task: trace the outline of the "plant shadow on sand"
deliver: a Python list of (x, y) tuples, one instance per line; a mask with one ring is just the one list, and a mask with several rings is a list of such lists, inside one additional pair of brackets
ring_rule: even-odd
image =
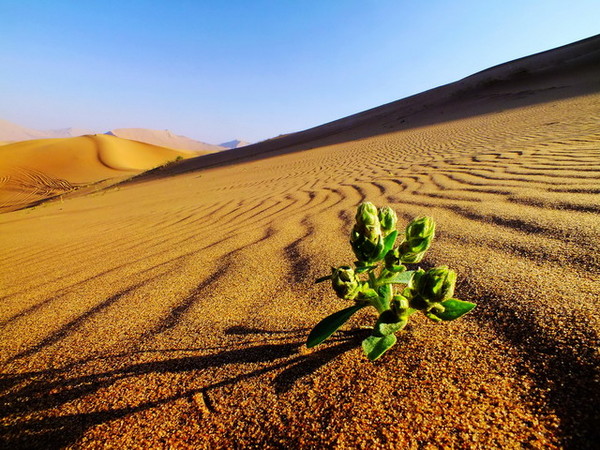
[[(228, 351), (219, 346), (214, 354), (195, 356), (188, 356), (134, 364), (118, 369), (88, 375), (69, 377), (69, 371), (99, 359), (130, 357), (136, 354), (153, 353), (192, 352), (200, 349), (177, 349), (142, 351), (80, 361), (64, 368), (12, 374), (0, 374), (0, 417), (4, 417), (0, 430), (0, 448), (53, 448), (66, 446), (75, 442), (91, 427), (166, 404), (181, 399), (263, 375), (268, 372), (283, 370), (274, 378), (273, 388), (277, 394), (289, 391), (298, 380), (312, 373), (346, 351), (356, 347), (365, 336), (365, 330), (340, 332), (330, 345), (312, 353), (304, 354), (299, 352), (304, 342), (288, 342), (305, 333), (304, 330), (281, 332), (236, 326), (228, 329), (225, 334), (264, 336), (259, 340), (241, 343), (242, 348)], [(181, 393), (131, 406), (74, 414), (50, 415), (45, 412), (84, 398), (109, 387), (121, 380), (149, 374), (171, 374), (207, 370), (233, 364), (264, 364), (258, 369), (235, 371), (236, 375), (202, 387), (189, 389)], [(272, 340), (283, 340), (287, 342), (275, 344), (265, 343)], [(275, 334), (281, 334), (280, 338), (271, 338)], [(263, 344), (247, 346), (259, 342)]]

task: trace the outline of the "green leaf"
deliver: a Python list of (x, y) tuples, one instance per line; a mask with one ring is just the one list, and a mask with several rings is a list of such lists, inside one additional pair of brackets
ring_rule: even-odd
[(396, 240), (398, 234), (397, 230), (394, 230), (384, 238), (384, 249), (385, 247), (384, 255), (390, 250), (391, 250)]
[(369, 360), (374, 361), (382, 355), (391, 347), (395, 344), (397, 340), (395, 334), (391, 334), (384, 336), (371, 336), (362, 341), (362, 346), (363, 350)]
[(389, 275), (378, 281), (379, 283), (394, 284), (409, 284), (414, 275), (415, 271), (404, 271), (397, 273), (390, 273)]
[(373, 334), (380, 337), (389, 335), (394, 333), (402, 329), (407, 323), (406, 319), (402, 320), (394, 311), (390, 310), (385, 310), (379, 317), (375, 325)]
[(396, 230), (394, 230), (384, 238), (383, 243), (384, 244), (382, 249), (376, 259), (376, 260), (380, 260), (385, 257), (386, 254), (392, 249), (397, 237), (398, 233)]
[(379, 287), (377, 291), (379, 295), (380, 298), (384, 301), (386, 305), (390, 305), (389, 304), (392, 299), (393, 293), (392, 286), (388, 284), (384, 284)]
[(312, 330), (308, 336), (306, 346), (309, 348), (316, 346), (332, 335), (338, 329), (357, 311), (366, 306), (365, 304), (359, 304), (337, 312), (327, 317), (318, 323)]
[(330, 275), (326, 275), (328, 276), (321, 277), (315, 280), (315, 284), (317, 284), (323, 282), (327, 280), (331, 280), (332, 276)]
[(431, 312), (424, 312), (425, 316), (434, 322), (438, 323), (442, 321), (442, 319), (438, 317), (435, 313)]
[(447, 321), (454, 320), (462, 316), (472, 310), (477, 304), (456, 299), (449, 299), (440, 303), (445, 308), (444, 312), (436, 312), (431, 314), (433, 314), (442, 320)]
[(365, 301), (369, 301), (375, 299), (379, 297), (378, 292), (373, 289), (370, 287), (368, 283), (364, 283), (358, 296), (359, 299)]
[(361, 264), (361, 265), (356, 264), (355, 274), (356, 273), (363, 273), (374, 269), (378, 266), (374, 265), (366, 265), (366, 266)]

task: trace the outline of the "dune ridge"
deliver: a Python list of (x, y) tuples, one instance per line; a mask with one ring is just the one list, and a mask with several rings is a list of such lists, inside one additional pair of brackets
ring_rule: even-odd
[[(339, 134), (276, 147), (256, 147), (251, 156), (217, 161), (211, 155), (186, 161), (99, 193), (0, 215), (0, 359), (0, 437), (4, 447), (67, 446), (81, 447), (308, 448), (595, 448), (600, 440), (600, 321), (598, 313), (600, 258), (595, 250), (600, 243), (600, 90), (589, 87), (594, 66), (582, 65), (582, 77), (558, 64), (561, 58), (577, 59), (571, 50), (558, 52), (554, 69), (527, 77), (533, 92), (521, 99), (522, 81), (511, 80), (487, 97), (451, 105), (467, 109), (449, 112), (443, 100), (419, 111), (418, 121), (387, 128), (389, 115)], [(374, 364), (365, 360), (359, 345), (372, 318), (367, 310), (358, 314), (328, 342), (309, 352), (303, 345), (310, 328), (326, 315), (347, 306), (326, 284), (314, 284), (331, 266), (354, 261), (348, 242), (356, 205), (365, 200), (394, 207), (403, 223), (418, 215), (432, 215), (438, 223), (436, 240), (422, 267), (447, 264), (458, 272), (457, 296), (479, 306), (461, 320), (440, 326), (418, 316), (399, 337), (399, 344)]]
[(155, 130), (140, 128), (122, 128), (109, 131), (105, 134), (115, 136), (127, 139), (180, 150), (190, 151), (194, 151), (198, 154), (205, 154), (224, 150), (226, 147), (222, 145), (214, 145), (192, 139), (184, 136), (176, 135), (168, 130)]

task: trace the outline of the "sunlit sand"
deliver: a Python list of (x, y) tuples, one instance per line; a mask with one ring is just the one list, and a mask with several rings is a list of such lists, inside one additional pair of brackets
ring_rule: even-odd
[[(600, 392), (598, 382), (600, 235), (600, 71), (594, 57), (575, 59), (581, 47), (547, 54), (521, 63), (528, 71), (502, 66), (476, 78), (312, 130), (236, 150), (186, 160), (112, 187), (0, 215), (0, 353), (2, 360), (2, 437), (6, 447), (74, 445), (78, 446), (238, 448), (420, 448), (431, 442), (440, 448), (586, 448), (597, 442)], [(434, 216), (439, 234), (422, 267), (447, 264), (458, 272), (457, 297), (479, 304), (475, 310), (458, 321), (439, 326), (418, 315), (398, 337), (398, 344), (374, 364), (365, 358), (359, 345), (372, 312), (362, 311), (326, 343), (309, 351), (303, 346), (308, 332), (323, 316), (350, 305), (313, 280), (329, 272), (332, 264), (353, 262), (348, 240), (356, 205), (365, 200), (395, 208), (403, 224), (417, 215)], [(31, 159), (30, 171), (74, 184), (133, 174), (154, 164), (166, 149), (144, 147), (151, 155), (104, 137), (80, 137), (76, 153), (62, 147), (52, 149), (52, 157)], [(0, 159), (21, 144), (22, 155), (44, 149), (25, 142), (0, 148)], [(57, 165), (61, 158), (81, 158), (77, 170), (62, 172)]]

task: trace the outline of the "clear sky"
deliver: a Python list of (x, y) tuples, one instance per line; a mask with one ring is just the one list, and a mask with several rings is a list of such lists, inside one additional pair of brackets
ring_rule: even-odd
[(579, 40), (600, 33), (600, 0), (424, 0), (165, 0), (161, 1), (109, 0), (0, 0), (0, 118), (31, 128), (44, 129), (79, 127), (101, 132), (116, 128), (136, 127), (164, 129), (212, 144), (236, 138), (254, 141), (305, 129), (457, 80), (488, 67)]

